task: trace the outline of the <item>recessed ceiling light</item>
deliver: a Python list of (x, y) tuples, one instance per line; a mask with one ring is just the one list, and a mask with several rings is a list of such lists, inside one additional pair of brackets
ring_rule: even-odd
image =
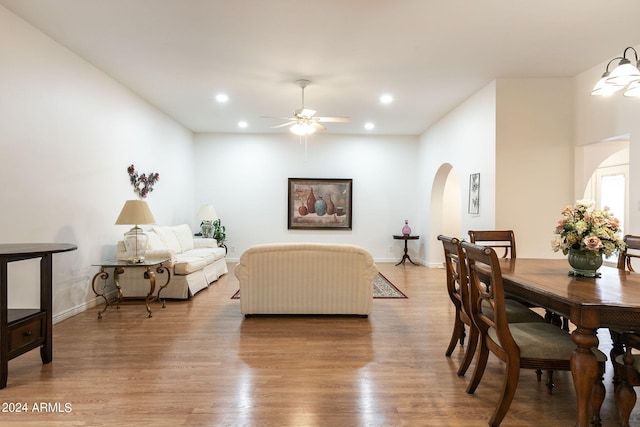
[(228, 95), (227, 95), (223, 93), (220, 93), (215, 96), (216, 101), (220, 103), (224, 103), (228, 101), (229, 98)]
[(248, 126), (248, 122), (244, 121), (240, 121), (239, 123), (238, 121), (238, 127), (243, 128), (247, 128)]
[(364, 125), (365, 129), (370, 130), (374, 129), (375, 126), (374, 123), (370, 122), (366, 122), (368, 123), (364, 123), (366, 124)]
[(393, 96), (389, 94), (382, 94), (384, 95), (380, 96), (380, 102), (384, 104), (388, 104), (392, 102), (393, 100)]

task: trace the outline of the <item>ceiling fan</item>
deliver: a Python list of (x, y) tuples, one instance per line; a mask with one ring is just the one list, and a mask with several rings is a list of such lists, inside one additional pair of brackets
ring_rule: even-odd
[(279, 125), (273, 126), (273, 128), (278, 128), (290, 126), (290, 131), (295, 134), (301, 136), (305, 136), (313, 133), (317, 131), (322, 131), (327, 129), (319, 123), (334, 122), (339, 122), (343, 123), (350, 122), (350, 117), (323, 117), (315, 116), (316, 111), (305, 108), (304, 101), (304, 90), (310, 83), (310, 81), (305, 79), (301, 79), (296, 81), (296, 82), (302, 91), (302, 107), (294, 111), (293, 117), (266, 117), (269, 118), (277, 118), (287, 120), (287, 122)]

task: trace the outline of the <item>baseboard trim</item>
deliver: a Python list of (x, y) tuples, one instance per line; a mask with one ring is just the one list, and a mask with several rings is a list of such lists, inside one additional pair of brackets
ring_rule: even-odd
[[(57, 314), (53, 316), (52, 320), (54, 324), (58, 323), (79, 314), (96, 306), (104, 304), (104, 299), (101, 297), (95, 297), (95, 298), (84, 303), (71, 308), (63, 312)], [(112, 300), (118, 292), (114, 291), (107, 294), (106, 295), (109, 300)]]

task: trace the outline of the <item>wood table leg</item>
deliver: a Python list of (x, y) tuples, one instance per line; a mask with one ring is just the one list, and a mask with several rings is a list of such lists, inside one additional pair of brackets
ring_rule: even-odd
[(399, 263), (396, 264), (396, 266), (403, 264), (403, 266), (406, 260), (415, 265), (419, 265), (412, 261), (409, 255), (408, 254), (408, 240), (405, 239), (404, 242), (404, 253), (402, 258)]
[[(42, 256), (40, 263), (40, 280), (41, 284), (40, 289), (40, 297), (41, 311), (47, 313), (52, 313), (53, 309), (52, 294), (53, 268), (53, 263), (52, 261), (53, 255), (50, 253)], [(45, 321), (45, 342), (40, 348), (40, 353), (43, 364), (50, 363), (53, 359), (52, 326), (52, 316), (47, 315)]]
[(576, 343), (577, 347), (572, 356), (571, 361), (571, 371), (575, 387), (577, 404), (576, 423), (576, 427), (586, 427), (590, 426), (589, 411), (589, 405), (593, 388), (597, 374), (597, 360), (591, 349), (598, 346), (599, 341), (596, 334), (596, 329), (582, 327), (578, 327), (572, 334), (572, 339)]
[(8, 296), (7, 281), (8, 277), (7, 258), (3, 257), (0, 260), (0, 336), (3, 338), (0, 341), (0, 389), (4, 389), (6, 387), (8, 378), (8, 362), (9, 340), (4, 337), (8, 337), (9, 330), (7, 326), (8, 322), (7, 305), (8, 307)]

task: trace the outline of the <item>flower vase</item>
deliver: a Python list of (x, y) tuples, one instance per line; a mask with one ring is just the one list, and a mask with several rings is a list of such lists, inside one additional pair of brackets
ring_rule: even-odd
[(315, 208), (315, 212), (318, 216), (322, 216), (326, 214), (327, 210), (327, 204), (320, 195), (315, 202), (314, 206)]
[(568, 262), (573, 269), (569, 274), (577, 276), (594, 277), (599, 277), (600, 275), (597, 270), (599, 269), (603, 262), (602, 255), (599, 251), (595, 251), (574, 249), (569, 249), (568, 256)]
[(405, 236), (410, 236), (412, 231), (408, 224), (408, 220), (405, 220), (404, 225), (402, 229), (402, 234)]
[(315, 213), (315, 206), (316, 198), (313, 191), (313, 188), (311, 187), (309, 196), (308, 197), (306, 202), (307, 210), (308, 213)]

